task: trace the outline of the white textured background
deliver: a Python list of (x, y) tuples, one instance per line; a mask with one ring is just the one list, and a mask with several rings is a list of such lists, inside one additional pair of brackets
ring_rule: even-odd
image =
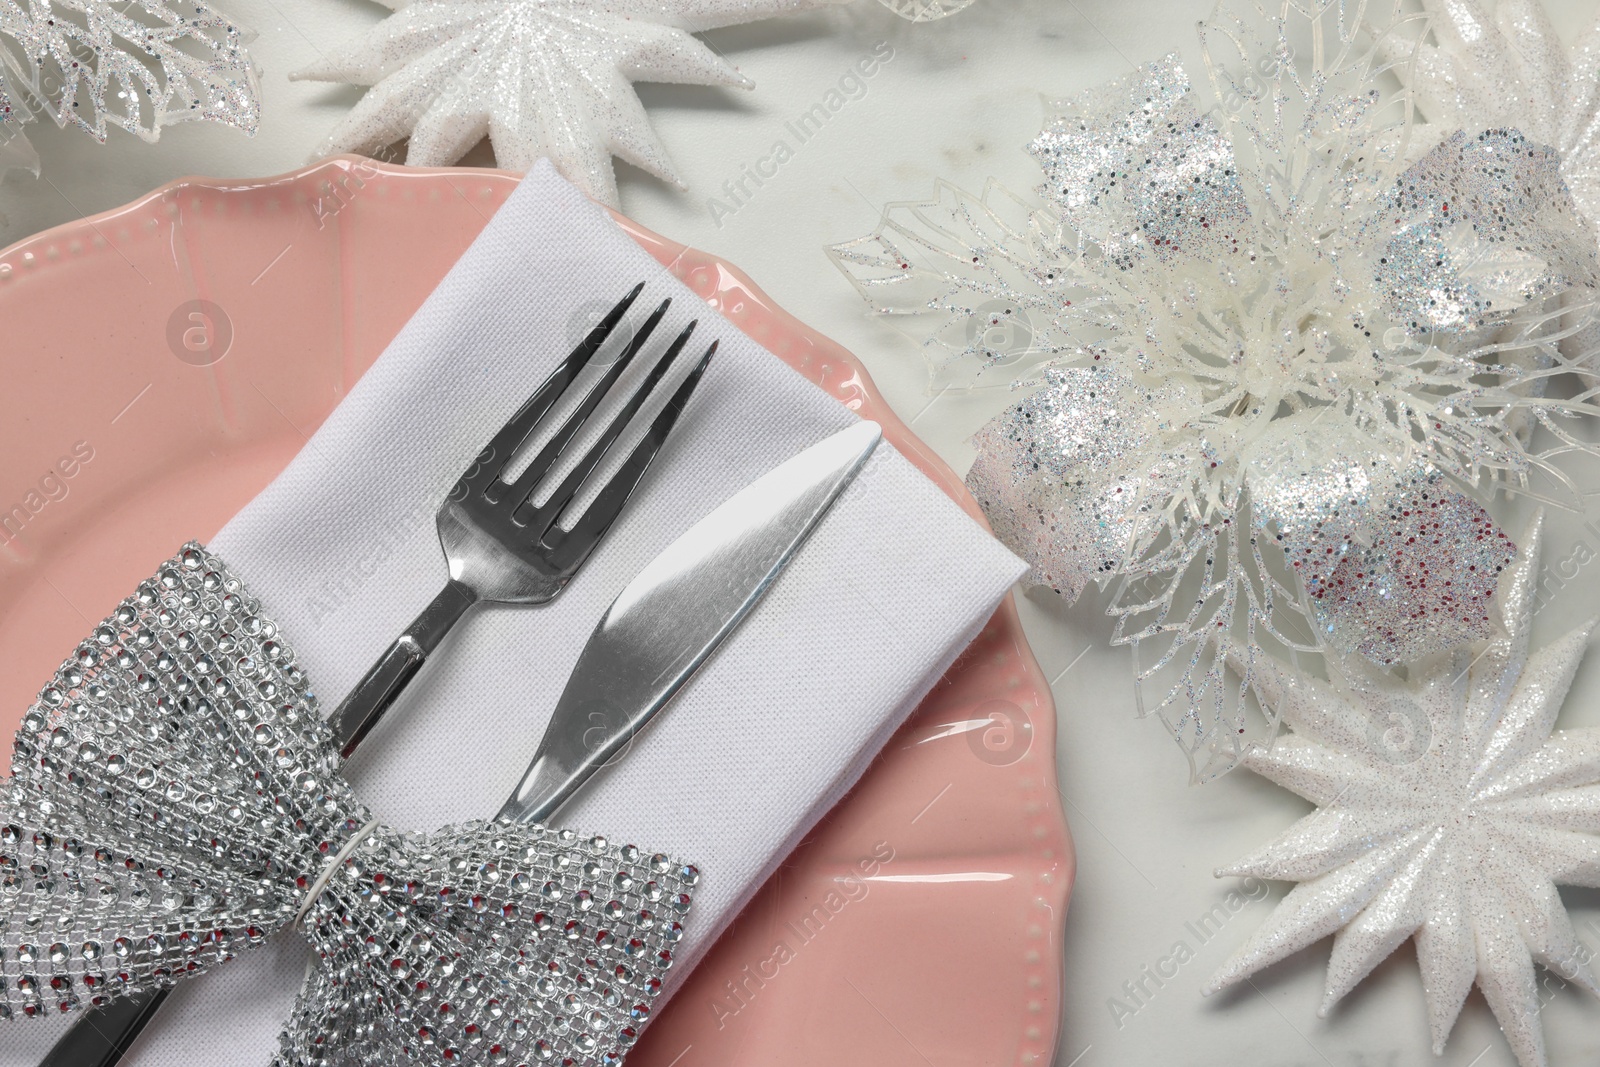
[[(974, 411), (946, 398), (930, 403), (917, 350), (905, 337), (865, 316), (858, 296), (822, 255), (822, 245), (868, 233), (886, 201), (925, 197), (938, 176), (975, 190), (990, 176), (1025, 192), (1039, 177), (1023, 146), (1040, 128), (1041, 98), (1080, 90), (1176, 49), (1198, 75), (1194, 23), (1209, 12), (1210, 0), (982, 0), (945, 22), (915, 27), (862, 0), (852, 7), (713, 32), (707, 40), (757, 83), (754, 93), (698, 87), (642, 87), (641, 96), (689, 188), (682, 192), (621, 166), (622, 207), (642, 224), (738, 263), (784, 307), (861, 355), (897, 410), (959, 468)], [(1046, 597), (1021, 603), (1036, 653), (1053, 679), (1061, 718), (1060, 760), (1065, 806), (1079, 846), (1080, 876), (1067, 923), (1067, 1004), (1058, 1067), (1165, 1064), (1199, 1067), (1401, 1067), (1433, 1061), (1427, 1047), (1420, 984), (1409, 944), (1376, 971), (1327, 1021), (1315, 1018), (1329, 943), (1324, 942), (1210, 1002), (1197, 995), (1203, 980), (1264, 917), (1286, 886), (1244, 906), (1203, 946), (1184, 929), (1233, 888), (1209, 872), (1274, 836), (1307, 808), (1286, 793), (1240, 774), (1201, 789), (1188, 787), (1184, 761), (1156, 722), (1135, 720), (1126, 657), (1105, 647), (1110, 625), (1088, 599), (1070, 610)], [(287, 81), (285, 76), (386, 13), (369, 0), (216, 0), (260, 35), (252, 50), (263, 68), (264, 128), (253, 141), (223, 128), (177, 127), (153, 147), (118, 133), (102, 148), (75, 132), (32, 127), (48, 181), (13, 175), (0, 186), (0, 243), (120, 204), (182, 174), (260, 177), (297, 167), (360, 93), (355, 89)], [(706, 201), (783, 136), (783, 123), (811, 106), (880, 40), (896, 53), (869, 86), (719, 227)], [(1600, 1057), (1600, 1006), (1552, 983), (1544, 1016), (1553, 1064), (1594, 1064)], [(1514, 1063), (1480, 997), (1473, 994), (1441, 1063), (1453, 1067), (1505, 1067)], [(1197, 947), (1197, 955), (1119, 1027), (1107, 1002), (1160, 958), (1182, 937)], [(1559, 592), (1539, 623), (1546, 638), (1592, 610), (1599, 573), (1588, 571)], [(1600, 725), (1600, 665), (1583, 669), (1561, 725)], [(1566, 890), (1580, 937), (1600, 951), (1600, 893)], [(1570, 41), (1596, 14), (1594, 0), (1546, 0), (1559, 28)], [(1578, 541), (1576, 517), (1556, 516), (1547, 539), (1547, 560), (1567, 558)]]

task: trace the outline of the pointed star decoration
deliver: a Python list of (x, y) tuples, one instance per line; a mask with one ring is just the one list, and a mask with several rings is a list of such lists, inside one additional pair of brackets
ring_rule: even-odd
[(704, 30), (840, 3), (844, 0), (379, 0), (396, 11), (360, 38), (326, 55), (321, 63), (291, 75), (291, 79), (340, 82), (373, 87), (319, 147), (319, 154), (382, 149), (409, 135), (406, 163), (418, 166), (451, 165), (487, 134), (500, 167), (521, 172), (546, 155), (562, 173), (592, 197), (617, 206), (613, 154), (667, 181), (681, 185), (631, 83), (637, 81), (753, 88), (753, 83), (692, 34)]
[(1600, 990), (1555, 885), (1600, 886), (1600, 729), (1551, 730), (1588, 644), (1591, 622), (1532, 655), (1528, 647), (1537, 576), (1540, 521), (1536, 518), (1504, 583), (1498, 636), (1412, 664), (1409, 683), (1401, 683), (1358, 656), (1331, 665), (1328, 683), (1282, 668), (1255, 671), (1259, 696), (1275, 705), (1293, 732), (1246, 754), (1242, 765), (1319, 805), (1273, 843), (1216, 874), (1298, 881), (1261, 927), (1206, 984), (1207, 995), (1229, 986), (1329, 935), (1334, 935), (1321, 1016), (1408, 938), (1415, 939), (1434, 1051), (1440, 1053), (1474, 981), (1479, 986), (1522, 1067), (1546, 1064), (1534, 963), (1600, 997)]

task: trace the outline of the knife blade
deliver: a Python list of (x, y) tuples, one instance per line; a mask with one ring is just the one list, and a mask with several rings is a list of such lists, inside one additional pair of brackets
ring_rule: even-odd
[(498, 815), (523, 822), (543, 821), (567, 800), (596, 770), (614, 758), (674, 696), (712, 652), (751, 611), (882, 440), (879, 424), (864, 421), (821, 441), (769, 471), (709, 513), (665, 549), (632, 580), (602, 616), (577, 661), (528, 770)]
[[(525, 823), (546, 819), (600, 768), (615, 759), (757, 604), (882, 440), (879, 424), (863, 421), (806, 449), (746, 486), (696, 523), (651, 561), (611, 603), (581, 653), (528, 769), (499, 814)], [(38, 1067), (114, 1067), (171, 992), (163, 989), (107, 1003), (84, 1016), (52, 1047)]]

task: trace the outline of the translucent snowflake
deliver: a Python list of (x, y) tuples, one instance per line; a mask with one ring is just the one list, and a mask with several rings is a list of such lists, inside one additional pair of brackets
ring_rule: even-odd
[(148, 141), (156, 141), (163, 126), (185, 121), (205, 120), (225, 123), (253, 135), (259, 120), (258, 89), (253, 65), (244, 46), (249, 36), (232, 19), (201, 2), (186, 2), (177, 7), (159, 0), (0, 0), (0, 169), (15, 167), (37, 171), (37, 159), (20, 128), (41, 113), (63, 127), (72, 124), (104, 142), (108, 126), (118, 126)]

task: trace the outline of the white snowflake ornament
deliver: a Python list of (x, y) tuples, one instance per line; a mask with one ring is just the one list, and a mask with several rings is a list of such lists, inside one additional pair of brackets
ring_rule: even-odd
[(1503, 585), (1498, 636), (1414, 663), (1406, 683), (1356, 657), (1331, 661), (1329, 683), (1256, 661), (1256, 691), (1293, 732), (1245, 755), (1243, 765), (1319, 805), (1273, 843), (1216, 874), (1298, 881), (1261, 927), (1208, 982), (1205, 993), (1221, 990), (1329, 935), (1334, 935), (1322, 1015), (1408, 938), (1415, 938), (1434, 1050), (1440, 1054), (1472, 984), (1478, 984), (1522, 1067), (1545, 1065), (1535, 962), (1600, 997), (1600, 990), (1555, 885), (1600, 886), (1600, 729), (1551, 730), (1588, 644), (1592, 622), (1534, 654), (1527, 648), (1538, 572), (1540, 521), (1536, 518)]
[(692, 34), (698, 31), (824, 6), (841, 0), (380, 0), (396, 11), (362, 36), (291, 79), (344, 82), (373, 87), (323, 143), (319, 153), (370, 152), (409, 136), (406, 163), (419, 166), (449, 166), (487, 134), (501, 167), (522, 172), (542, 156), (589, 195), (616, 207), (617, 193), (611, 158), (613, 154), (674, 184), (677, 177), (630, 83), (636, 81), (753, 87), (753, 83)]

